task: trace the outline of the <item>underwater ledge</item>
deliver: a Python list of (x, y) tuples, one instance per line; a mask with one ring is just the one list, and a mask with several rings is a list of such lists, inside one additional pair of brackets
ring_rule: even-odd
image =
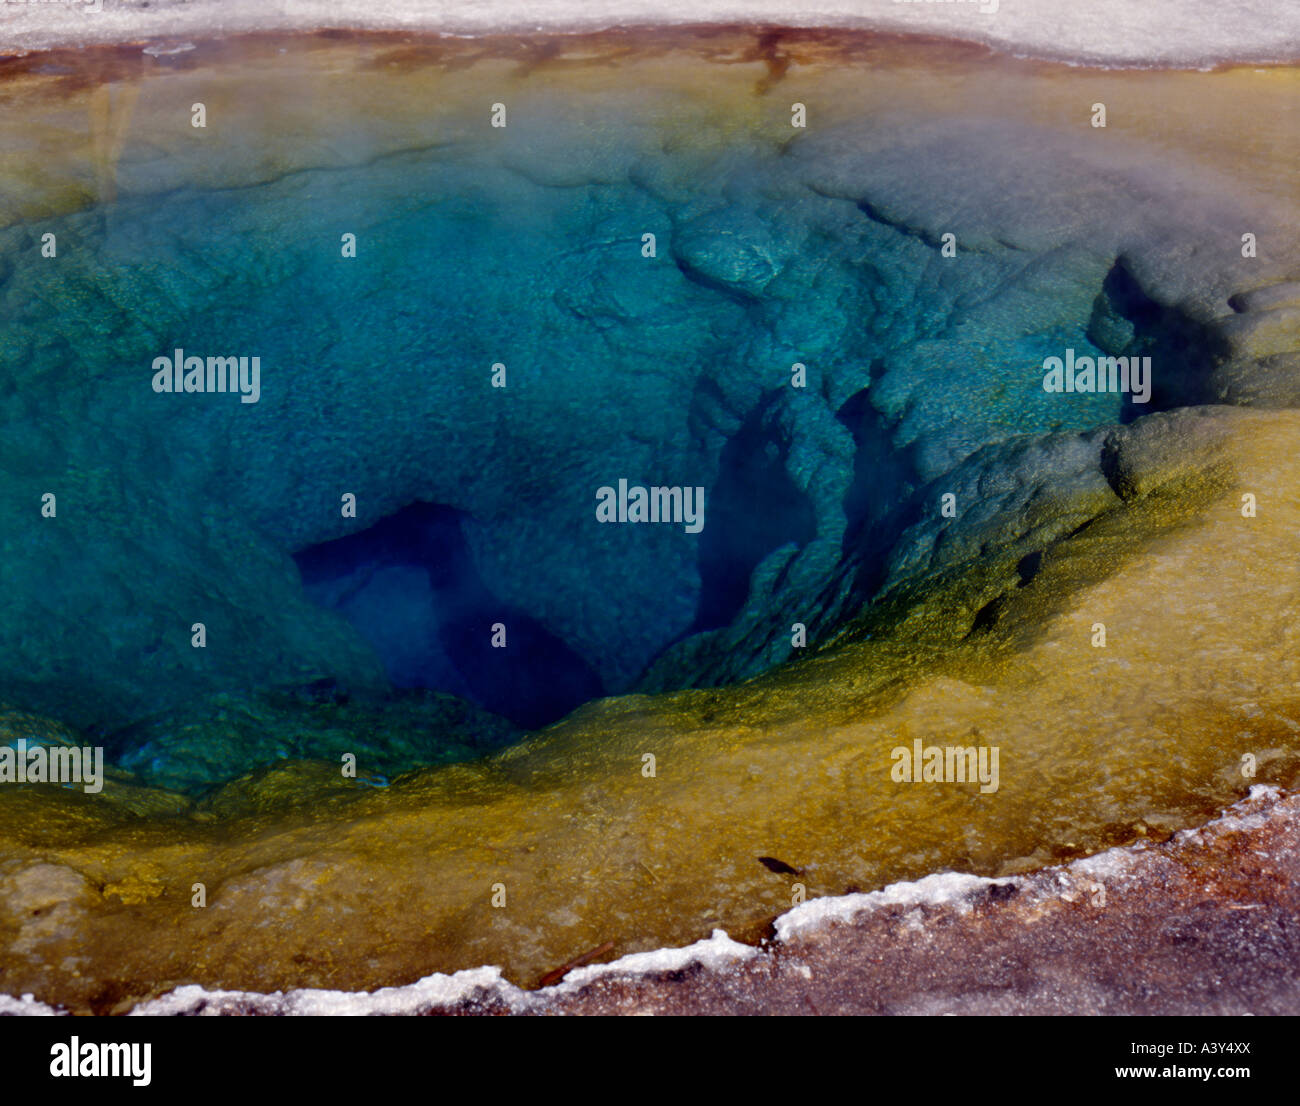
[[(718, 929), (755, 942), (788, 905), (796, 879), (814, 897), (919, 878), (953, 866), (1002, 881), (1076, 855), (1202, 823), (1244, 791), (1240, 757), (1256, 756), (1261, 780), (1295, 786), (1300, 708), (1296, 642), (1296, 424), (1288, 365), (1296, 331), (1286, 303), (1230, 315), (1227, 295), (1286, 285), (1285, 261), (1251, 275), (1177, 271), (1189, 254), (1133, 249), (1133, 264), (1151, 294), (1214, 323), (1232, 352), (1205, 384), (1204, 407), (1155, 413), (1128, 425), (1046, 434), (970, 455), (951, 471), (961, 488), (1001, 487), (988, 514), (938, 533), (921, 527), (902, 541), (892, 586), (871, 609), (849, 614), (815, 656), (728, 687), (606, 699), (489, 760), (404, 774), (380, 792), (342, 782), (332, 766), (298, 762), (261, 769), (197, 798), (113, 777), (98, 798), (19, 787), (0, 793), (0, 920), (5, 936), (0, 986), (78, 1012), (120, 1012), (180, 984), (263, 992), (310, 986), (360, 991), (492, 963), (517, 984), (532, 985), (586, 951), (647, 952)], [(1002, 748), (1002, 780), (992, 804), (962, 791), (892, 785), (893, 751), (914, 741), (966, 744), (975, 733)], [(72, 743), (79, 735), (29, 713), (4, 716), (8, 730)], [(922, 235), (933, 230), (922, 210), (870, 210)], [(1258, 188), (1276, 197), (1288, 179), (1276, 159), (1259, 164)], [(771, 69), (756, 58), (738, 76), (746, 102)], [(80, 165), (62, 199), (74, 211), (89, 195)], [(207, 883), (209, 908), (190, 908), (193, 882)], [(1105, 651), (1089, 645), (1096, 621), (1112, 630)], [(1266, 508), (1249, 520), (1239, 511), (1246, 492)], [(1294, 241), (1293, 213), (1283, 214), (1276, 232)], [(507, 887), (507, 907), (491, 907), (494, 883)], [(655, 753), (658, 776), (642, 776), (644, 753)], [(1214, 133), (1208, 146), (1247, 140)], [(228, 166), (228, 185), (250, 166)], [(1232, 89), (1252, 78), (1222, 74)]]

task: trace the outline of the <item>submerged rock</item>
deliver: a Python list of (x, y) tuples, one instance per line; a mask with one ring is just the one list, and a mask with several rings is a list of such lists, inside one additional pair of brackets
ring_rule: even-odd
[(340, 773), (344, 757), (350, 755), (359, 775), (394, 775), (421, 766), (474, 759), (507, 745), (521, 735), (510, 723), (451, 696), (417, 692), (378, 698), (318, 699), (289, 689), (253, 695), (224, 694), (195, 702), (112, 733), (105, 739), (117, 763), (151, 786), (186, 792), (200, 791), (281, 760), (308, 759), (331, 762), (334, 776)]

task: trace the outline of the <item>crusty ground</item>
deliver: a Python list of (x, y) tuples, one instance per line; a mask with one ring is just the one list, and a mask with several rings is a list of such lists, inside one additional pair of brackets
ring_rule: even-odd
[[(759, 956), (716, 971), (699, 964), (657, 977), (606, 977), (579, 988), (540, 992), (522, 1012), (542, 1014), (889, 1014), (1254, 1015), (1300, 1013), (1300, 796), (1259, 791), (1201, 830), (1186, 831), (1161, 844), (1114, 850), (1100, 857), (993, 883), (960, 901), (920, 906), (886, 906), (766, 944)], [(506, 1003), (486, 996), (437, 1013), (510, 1013)]]

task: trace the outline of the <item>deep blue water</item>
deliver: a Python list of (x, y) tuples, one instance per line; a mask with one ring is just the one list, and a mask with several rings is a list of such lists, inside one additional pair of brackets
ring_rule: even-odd
[[(655, 186), (676, 155), (629, 147), (625, 175), (556, 188), (469, 151), (427, 150), (222, 192), (185, 188), (0, 231), (0, 253), (15, 259), (4, 276), (0, 445), (8, 513), (0, 580), (8, 600), (0, 625), (4, 700), (107, 731), (206, 696), (332, 680), (360, 695), (423, 687), (459, 696), (528, 729), (549, 723), (591, 698), (626, 691), (678, 642), (738, 625), (778, 643), (843, 563), (854, 562), (863, 600), (879, 582), (894, 538), (923, 514), (947, 470), (983, 444), (1020, 434), (1093, 426), (1125, 416), (1118, 396), (1050, 397), (1041, 390), (1041, 361), (1067, 347), (1095, 356), (1090, 328), (1113, 258), (1079, 253), (1071, 281), (1042, 287), (1022, 249), (982, 250), (945, 269), (931, 243), (874, 219), (869, 208), (809, 192), (794, 157), (742, 143), (691, 167), (700, 184), (688, 197)], [(261, 398), (153, 392), (151, 363), (178, 348), (200, 356), (258, 356)], [(598, 488), (619, 482), (705, 489), (705, 526), (696, 534), (677, 523), (601, 524), (595, 515)], [(1123, 288), (1112, 297), (1131, 328), (1149, 307)], [(720, 657), (706, 681), (756, 671)], [(59, 262), (38, 259), (40, 234), (58, 234)], [(58, 493), (57, 519), (40, 517), (40, 496)], [(669, 684), (700, 682), (669, 659)], [(790, 386), (794, 363), (807, 366), (807, 388)], [(342, 256), (342, 234), (357, 234), (357, 257)], [(641, 255), (645, 232), (657, 234), (657, 256)], [(505, 649), (491, 644), (496, 623), (508, 628)], [(491, 386), (495, 364), (505, 365), (507, 387)], [(196, 622), (206, 625), (206, 647), (191, 644)]]

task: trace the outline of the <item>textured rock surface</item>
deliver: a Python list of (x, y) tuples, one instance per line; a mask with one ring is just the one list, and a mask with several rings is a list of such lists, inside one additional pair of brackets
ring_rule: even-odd
[(997, 0), (954, 5), (899, 4), (892, 0), (825, 0), (812, 12), (784, 0), (709, 0), (704, 4), (667, 6), (655, 0), (606, 0), (577, 4), (570, 0), (536, 0), (524, 14), (510, 5), (488, 1), (469, 5), (448, 0), (390, 0), (358, 8), (342, 8), (328, 0), (288, 0), (272, 5), (212, 0), (122, 0), (106, 5), (88, 0), (86, 11), (30, 5), (10, 13), (5, 41), (27, 49), (92, 42), (145, 42), (165, 56), (188, 45), (179, 36), (205, 36), (217, 25), (229, 34), (271, 30), (313, 30), (320, 27), (377, 28), (479, 36), (497, 31), (568, 32), (589, 28), (736, 23), (811, 25), (813, 36), (866, 27), (896, 33), (944, 35), (990, 43), (1008, 52), (1066, 60), (1145, 65), (1153, 63), (1203, 65), (1221, 61), (1286, 61), (1300, 54), (1300, 26), (1291, 12), (1261, 0), (1184, 0), (1175, 7), (1154, 3), (1137, 6), (1118, 0), (1094, 0), (1082, 10), (1070, 0), (1046, 0), (1001, 15)]
[[(830, 908), (831, 921), (804, 925), (729, 970), (698, 965), (663, 976), (624, 977), (612, 966), (605, 977), (518, 1003), (519, 1012), (553, 1015), (612, 1014), (1145, 1015), (1206, 1016), (1295, 1015), (1300, 1009), (1300, 806), (1294, 795), (1277, 802), (1262, 795), (1242, 802), (1202, 830), (1181, 832), (1166, 844), (1134, 846), (1021, 877), (970, 882), (969, 887), (926, 895), (926, 885), (893, 887), (863, 899), (861, 910)], [(422, 1012), (494, 1012), (504, 1004), (489, 993), (451, 1007), (426, 1006)]]
[(180, 791), (199, 790), (243, 775), (249, 765), (269, 765), (281, 760), (314, 759), (338, 766), (346, 753), (355, 757), (359, 773), (367, 777), (392, 775), (424, 765), (470, 759), (498, 749), (520, 735), (509, 723), (450, 696), (416, 693), (390, 698), (353, 701), (332, 688), (317, 689), (311, 687), (251, 696), (217, 695), (153, 717), (108, 735), (108, 748), (116, 763), (133, 773), (143, 784)]

